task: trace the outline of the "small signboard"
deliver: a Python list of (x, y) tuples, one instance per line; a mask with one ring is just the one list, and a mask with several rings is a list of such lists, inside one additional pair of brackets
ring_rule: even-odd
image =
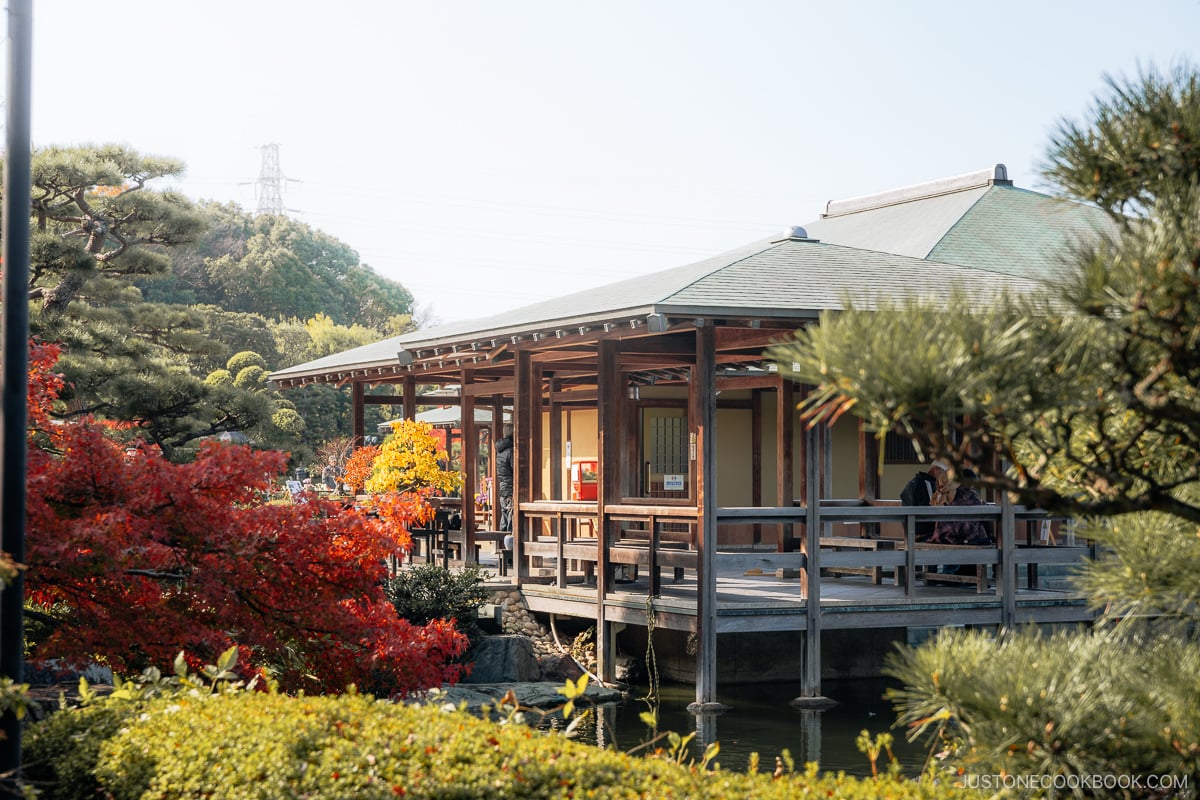
[(665, 474), (663, 477), (663, 489), (669, 491), (683, 491), (685, 487), (685, 475), (681, 474)]

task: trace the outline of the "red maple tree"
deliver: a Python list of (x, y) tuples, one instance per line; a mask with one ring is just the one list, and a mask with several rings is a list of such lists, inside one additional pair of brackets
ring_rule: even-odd
[(173, 464), (149, 449), (128, 448), (110, 438), (104, 425), (91, 419), (53, 425), (48, 415), (58, 384), (51, 370), (58, 351), (52, 346), (35, 346), (31, 358), (27, 600), (55, 620), (50, 635), (38, 644), (30, 660), (56, 659), (75, 664), (101, 660), (120, 672), (168, 666), (181, 650), (197, 663), (209, 663), (233, 643), (241, 648), (239, 662), (273, 674), (283, 690), (340, 691), (353, 683), (366, 690), (396, 695), (458, 679), (462, 666), (449, 663), (464, 651), (468, 640), (447, 621), (416, 626), (399, 617), (383, 593), (387, 558), (408, 550), (407, 524), (425, 513), (420, 497), (395, 495), (375, 503), (372, 516), (314, 497), (290, 506), (263, 502), (271, 483), (287, 467), (285, 454), (226, 444), (206, 443), (193, 463)]

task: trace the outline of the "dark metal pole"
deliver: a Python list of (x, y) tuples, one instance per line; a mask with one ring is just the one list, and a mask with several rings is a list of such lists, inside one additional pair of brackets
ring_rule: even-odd
[[(29, 217), (31, 202), (31, 94), (32, 0), (8, 0), (8, 71), (5, 160), (3, 182), (3, 212), (0, 228), (2, 243), (2, 265), (3, 323), (0, 341), (3, 357), (0, 379), (2, 414), (0, 425), (0, 546), (19, 564), (25, 560), (27, 440), (28, 336)], [(19, 683), (23, 677), (23, 579), (20, 575), (0, 595), (0, 674)], [(4, 738), (0, 742), (0, 798), (20, 797), (21, 727), (15, 713), (10, 710), (0, 720)]]

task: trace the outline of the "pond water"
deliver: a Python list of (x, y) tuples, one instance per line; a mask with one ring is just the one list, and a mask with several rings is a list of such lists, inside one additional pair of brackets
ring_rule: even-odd
[[(685, 709), (695, 698), (695, 688), (689, 685), (666, 685), (660, 688), (659, 731), (673, 731), (682, 735), (697, 732), (690, 745), (691, 755), (699, 762), (708, 741), (718, 741), (721, 749), (717, 759), (723, 770), (745, 770), (751, 753), (759, 753), (761, 771), (774, 770), (775, 759), (786, 747), (800, 770), (807, 761), (819, 761), (822, 771), (842, 771), (859, 776), (870, 774), (870, 763), (854, 742), (864, 728), (873, 736), (888, 731), (896, 738), (892, 748), (907, 775), (917, 775), (928, 753), (923, 745), (906, 743), (903, 730), (891, 728), (897, 715), (883, 693), (891, 684), (883, 680), (857, 680), (853, 681), (823, 681), (823, 693), (840, 704), (821, 712), (797, 710), (788, 701), (800, 695), (800, 684), (777, 683), (721, 687), (717, 699), (731, 709), (723, 713), (698, 717)], [(594, 722), (581, 726), (579, 739), (627, 752), (650, 738), (649, 730), (639, 718), (641, 713), (650, 709), (648, 703), (635, 700), (599, 708)], [(630, 687), (630, 698), (646, 696), (648, 687)], [(879, 766), (885, 766), (888, 760), (882, 755)]]

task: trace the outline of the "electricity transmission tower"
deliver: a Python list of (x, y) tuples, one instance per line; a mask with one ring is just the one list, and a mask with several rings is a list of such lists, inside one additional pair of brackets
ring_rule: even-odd
[(282, 215), (291, 209), (285, 209), (283, 201), (283, 188), (285, 181), (294, 180), (285, 178), (280, 167), (279, 154), (279, 143), (270, 143), (261, 146), (262, 160), (259, 177), (255, 184), (255, 190), (257, 201), (256, 213)]

